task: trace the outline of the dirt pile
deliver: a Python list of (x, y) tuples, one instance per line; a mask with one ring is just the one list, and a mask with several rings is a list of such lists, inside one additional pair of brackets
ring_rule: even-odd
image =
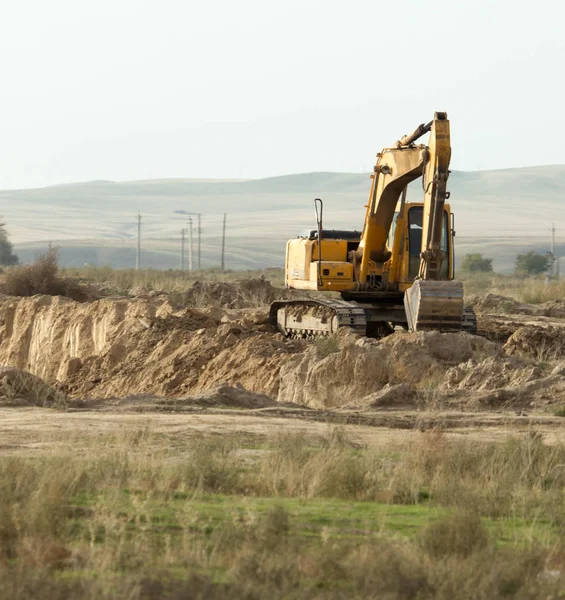
[(381, 391), (385, 385), (405, 383), (416, 385), (431, 377), (441, 377), (449, 367), (478, 356), (494, 354), (496, 346), (487, 340), (466, 334), (442, 334), (435, 332), (408, 334), (397, 333), (380, 341), (360, 338), (348, 330), (340, 333), (336, 353), (320, 345), (285, 339), (268, 325), (267, 309), (175, 309), (166, 296), (143, 299), (105, 299), (87, 304), (79, 304), (68, 299), (47, 296), (19, 299), (0, 297), (0, 362), (28, 370), (51, 383), (58, 381), (61, 389), (74, 397), (103, 398), (142, 394), (175, 397), (207, 393), (223, 384), (240, 385), (251, 392), (263, 394), (279, 401), (322, 407), (340, 406)]
[(498, 352), (498, 346), (486, 339), (464, 333), (442, 333), (436, 332), (396, 333), (379, 341), (360, 338), (346, 330), (340, 337), (340, 350), (325, 357), (320, 357), (315, 345), (308, 347), (304, 353), (298, 354), (285, 362), (280, 373), (281, 381), (278, 400), (311, 406), (317, 408), (342, 406), (379, 392), (388, 384), (420, 384), (431, 379), (441, 379), (448, 368), (477, 356), (488, 356)]
[(220, 321), (192, 309), (187, 310), (154, 319), (149, 326), (124, 337), (105, 352), (85, 359), (77, 370), (66, 379), (65, 388), (74, 395), (87, 395), (118, 396), (127, 393), (148, 393), (167, 396), (174, 396), (204, 392), (225, 383), (242, 385), (248, 390), (276, 397), (278, 393), (280, 368), (286, 357), (300, 350), (304, 344), (285, 340), (278, 334), (271, 331), (266, 322), (266, 314), (225, 314)]
[(48, 385), (40, 378), (27, 371), (13, 367), (0, 366), (0, 405), (25, 405), (40, 406), (44, 407), (59, 404), (64, 404), (65, 396)]
[(358, 400), (356, 400), (342, 407), (349, 410), (354, 409), (372, 409), (384, 407), (409, 407), (413, 405), (419, 394), (414, 386), (406, 383), (398, 384), (385, 384), (382, 389)]
[(480, 334), (503, 344), (520, 328), (526, 326), (547, 326), (565, 329), (565, 301), (557, 300), (535, 305), (531, 304), (519, 303), (512, 298), (490, 294), (483, 297), (475, 297), (470, 299), (478, 318), (478, 329)]
[(445, 387), (453, 389), (482, 390), (492, 390), (506, 387), (510, 385), (517, 386), (522, 386), (528, 382), (538, 379), (543, 375), (539, 367), (525, 363), (520, 359), (502, 355), (498, 355), (479, 360), (473, 358), (448, 370), (445, 375)]
[(504, 346), (505, 353), (511, 355), (525, 356), (541, 360), (557, 360), (565, 358), (565, 331), (561, 328), (550, 326), (527, 326), (521, 327), (511, 335)]
[(204, 407), (221, 407), (251, 409), (272, 407), (277, 405), (276, 401), (264, 394), (249, 391), (240, 384), (233, 386), (222, 384), (211, 390), (195, 396), (188, 397), (185, 402)]
[(515, 332), (504, 347), (485, 338), (464, 333), (441, 333), (437, 332), (395, 333), (380, 340), (361, 337), (346, 328), (335, 337), (316, 342), (287, 340), (268, 324), (268, 308), (232, 308), (234, 301), (223, 300), (224, 306), (178, 308), (166, 294), (143, 298), (104, 299), (89, 303), (78, 303), (66, 298), (43, 296), (28, 298), (0, 297), (0, 363), (28, 371), (75, 399), (110, 399), (139, 395), (190, 400), (196, 406), (270, 406), (275, 401), (319, 408), (347, 407), (371, 409), (456, 401), (461, 406), (475, 406), (477, 402), (496, 404), (503, 396), (505, 402), (557, 402), (565, 398), (565, 368), (554, 372), (540, 365), (540, 349), (551, 354), (551, 360), (561, 355), (561, 329), (525, 327)]
[(521, 304), (512, 298), (495, 294), (487, 294), (484, 296), (474, 296), (469, 298), (469, 302), (473, 307), (476, 313), (492, 312), (522, 314), (531, 314), (530, 309), (531, 305)]
[(487, 313), (489, 312), (507, 314), (517, 314), (542, 317), (559, 318), (565, 318), (565, 301), (559, 300), (554, 300), (539, 304), (533, 304), (521, 303), (510, 297), (493, 294), (487, 294), (484, 296), (477, 296), (471, 297), (469, 301), (477, 313)]
[(29, 298), (0, 297), (0, 363), (28, 370), (48, 382), (65, 380), (71, 372), (76, 370), (81, 362), (93, 356), (111, 356), (115, 362), (125, 359), (125, 353), (138, 332), (147, 330), (154, 321), (172, 313), (172, 307), (166, 301), (148, 302), (137, 302), (129, 300), (101, 300), (91, 303), (79, 303), (64, 297), (36, 296)]

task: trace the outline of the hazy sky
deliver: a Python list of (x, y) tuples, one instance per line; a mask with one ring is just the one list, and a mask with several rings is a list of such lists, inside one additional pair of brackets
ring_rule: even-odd
[(0, 39), (1, 93), (0, 188), (32, 187), (65, 182), (104, 179), (120, 180), (171, 177), (259, 177), (309, 171), (369, 171), (376, 152), (433, 115), (434, 110), (446, 110), (452, 123), (453, 168), (468, 170), (565, 163), (565, 35), (565, 2), (558, 0), (402, 0), (321, 0), (200, 0), (3, 0)]

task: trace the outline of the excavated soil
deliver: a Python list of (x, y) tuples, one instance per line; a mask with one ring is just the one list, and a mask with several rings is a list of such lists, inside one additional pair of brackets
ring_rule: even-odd
[[(80, 303), (62, 297), (38, 296), (27, 298), (0, 296), (0, 364), (33, 377), (38, 399), (8, 390), (4, 395), (6, 402), (21, 397), (31, 404), (50, 405), (61, 401), (63, 393), (71, 406), (94, 406), (101, 401), (123, 407), (139, 406), (147, 398), (175, 399), (176, 406), (268, 409), (290, 403), (316, 409), (361, 411), (440, 407), (461, 410), (541, 409), (551, 411), (565, 405), (564, 303), (555, 302), (537, 306), (518, 304), (506, 298), (487, 296), (474, 302), (483, 336), (464, 333), (398, 332), (379, 340), (361, 337), (346, 328), (331, 341), (313, 342), (286, 339), (268, 324), (268, 302), (278, 297), (268, 282), (253, 280), (247, 284), (200, 284), (190, 291), (194, 300), (208, 298), (203, 307), (180, 308), (174, 298), (165, 294), (139, 295)], [(265, 302), (259, 309), (248, 307)]]

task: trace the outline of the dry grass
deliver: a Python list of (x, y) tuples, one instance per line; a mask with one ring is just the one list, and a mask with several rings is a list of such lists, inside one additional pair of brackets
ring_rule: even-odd
[(339, 352), (340, 350), (339, 336), (336, 334), (330, 334), (325, 336), (320, 336), (314, 339), (313, 344), (317, 351), (318, 355), (322, 358), (326, 357), (333, 353)]
[(284, 287), (284, 270), (276, 268), (242, 271), (228, 271), (222, 272), (218, 269), (209, 269), (192, 271), (145, 269), (138, 271), (134, 269), (113, 269), (109, 267), (85, 267), (83, 268), (67, 268), (62, 270), (63, 275), (82, 281), (95, 283), (105, 287), (109, 293), (124, 295), (128, 294), (131, 289), (142, 288), (149, 291), (154, 290), (182, 294), (196, 282), (216, 283), (231, 282), (242, 279), (257, 279), (263, 277), (268, 280), (276, 287)]
[(523, 303), (538, 304), (550, 301), (565, 299), (565, 280), (551, 280), (547, 284), (544, 277), (520, 277), (495, 274), (468, 274), (460, 273), (461, 279), (464, 283), (465, 293), (468, 296), (476, 295), (483, 296), (489, 293), (513, 298), (519, 302)]
[(38, 294), (57, 296), (65, 296), (78, 301), (87, 301), (90, 296), (88, 289), (81, 285), (75, 280), (59, 276), (57, 260), (58, 254), (56, 249), (52, 249), (40, 256), (34, 264), (14, 267), (6, 271), (1, 287), (3, 293), (13, 296), (32, 296)]
[(66, 404), (66, 397), (62, 393), (57, 391), (47, 384), (40, 378), (26, 371), (11, 367), (0, 367), (0, 403), (8, 405), (30, 405), (34, 406), (64, 408)]
[[(565, 448), (548, 446), (536, 435), (497, 444), (450, 443), (441, 433), (422, 434), (416, 444), (405, 444), (383, 452), (363, 448), (340, 429), (329, 430), (326, 436), (282, 435), (273, 439), (253, 439), (227, 435), (188, 439), (183, 453), (167, 439), (158, 439), (147, 428), (91, 442), (93, 451), (66, 453), (35, 458), (0, 456), (0, 596), (17, 599), (34, 597), (65, 598), (356, 598), (421, 599), (521, 598), (556, 597), (562, 585), (563, 552), (559, 536), (565, 514), (563, 503)], [(370, 520), (360, 530), (348, 531), (329, 521), (320, 531), (316, 511), (328, 498), (363, 499), (377, 509), (384, 494), (398, 503), (422, 504), (423, 514), (435, 505), (448, 513), (406, 536), (395, 535)], [(495, 515), (510, 532), (515, 520), (543, 518), (546, 537), (497, 545), (496, 530), (485, 525), (485, 517)], [(288, 499), (295, 497), (309, 503), (312, 522), (298, 524)], [(228, 496), (241, 498), (242, 510), (217, 510)], [(260, 511), (261, 499), (275, 496), (280, 500)], [(362, 503), (349, 505), (348, 511), (365, 509)]]

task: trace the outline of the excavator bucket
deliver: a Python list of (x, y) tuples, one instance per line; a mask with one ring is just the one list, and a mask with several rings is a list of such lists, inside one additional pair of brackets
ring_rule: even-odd
[(409, 329), (413, 331), (429, 330), (450, 331), (462, 330), (464, 318), (463, 286), (461, 282), (455, 281), (421, 280), (415, 280), (412, 286), (405, 292), (404, 303)]

